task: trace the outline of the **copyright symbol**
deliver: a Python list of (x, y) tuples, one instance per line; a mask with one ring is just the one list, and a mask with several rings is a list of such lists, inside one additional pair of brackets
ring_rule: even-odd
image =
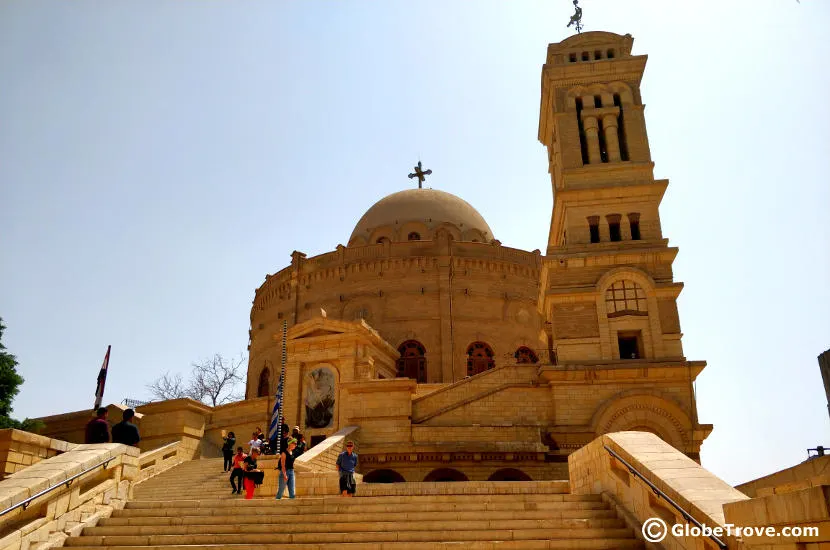
[(648, 542), (657, 543), (661, 542), (666, 537), (668, 530), (666, 522), (659, 518), (649, 518), (642, 524), (642, 533), (644, 537)]

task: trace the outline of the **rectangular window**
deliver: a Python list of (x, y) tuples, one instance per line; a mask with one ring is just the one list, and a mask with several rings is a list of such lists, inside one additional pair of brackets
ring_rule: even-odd
[(641, 237), (639, 221), (639, 213), (630, 213), (628, 215), (630, 226), (632, 240), (641, 240)]
[(571, 53), (569, 56), (569, 62), (573, 63), (576, 62), (577, 62), (577, 57), (575, 53)]
[(589, 216), (588, 220), (590, 232), (590, 243), (600, 243), (599, 222), (599, 216)]
[(607, 57), (608, 59), (612, 59), (615, 57), (613, 49), (609, 49), (607, 52)]
[(625, 332), (618, 332), (618, 343), (620, 359), (625, 360), (640, 359), (642, 356), (642, 340), (640, 331), (627, 331)]
[(616, 242), (621, 241), (621, 233), (620, 226), (621, 216), (618, 214), (611, 214), (606, 216), (609, 226), (609, 234), (611, 242)]

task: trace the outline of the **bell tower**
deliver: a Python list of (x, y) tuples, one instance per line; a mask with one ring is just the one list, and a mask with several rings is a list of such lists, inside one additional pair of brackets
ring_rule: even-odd
[[(606, 412), (584, 412), (577, 407), (557, 413), (557, 424), (547, 434), (560, 445), (580, 445), (597, 434), (626, 429), (653, 431), (694, 458), (713, 426), (699, 423), (693, 382), (706, 363), (684, 358), (676, 301), (684, 285), (673, 280), (672, 264), (678, 251), (662, 235), (659, 206), (669, 181), (654, 179), (640, 86), (647, 59), (646, 55), (631, 55), (633, 37), (605, 32), (585, 32), (549, 46), (542, 74), (539, 139), (547, 149), (554, 201), (546, 256), (542, 260), (539, 306), (544, 318), (550, 348), (555, 352), (556, 364), (540, 369), (551, 383), (555, 402), (571, 400), (574, 395), (602, 395), (610, 401)], [(677, 418), (673, 426), (657, 424), (667, 417)]]
[[(633, 37), (605, 32), (586, 32), (549, 46), (542, 74), (542, 92), (538, 138), (547, 148), (554, 195), (554, 207), (547, 250), (549, 255), (570, 245), (631, 240), (661, 240), (661, 233), (657, 207), (668, 182), (654, 180), (640, 89), (647, 56), (631, 56)], [(620, 206), (637, 202), (638, 212), (620, 212)]]
[(585, 32), (548, 46), (546, 61), (542, 71), (542, 90), (538, 138), (547, 147), (554, 202), (546, 258), (544, 307), (551, 324), (551, 338), (561, 360), (683, 359), (676, 300), (683, 284), (673, 282), (672, 263), (677, 252), (663, 237), (658, 209), (669, 181), (654, 179), (640, 86), (648, 56), (631, 54), (633, 37), (606, 32)]

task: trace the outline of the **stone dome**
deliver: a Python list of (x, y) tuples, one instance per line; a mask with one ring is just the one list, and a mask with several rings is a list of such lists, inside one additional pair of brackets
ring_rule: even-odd
[(373, 244), (383, 237), (392, 241), (413, 240), (412, 236), (418, 235), (417, 240), (430, 240), (443, 226), (456, 240), (490, 242), (494, 238), (490, 227), (478, 211), (470, 204), (457, 196), (443, 191), (431, 189), (410, 189), (388, 195), (371, 206), (358, 222), (349, 239), (349, 245), (364, 244)]

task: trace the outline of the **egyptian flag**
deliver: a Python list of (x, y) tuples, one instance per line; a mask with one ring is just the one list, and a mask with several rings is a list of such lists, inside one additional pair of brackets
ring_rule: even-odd
[(103, 364), (98, 375), (95, 396), (95, 402), (93, 410), (97, 410), (101, 405), (103, 397), (106, 378), (110, 354), (111, 346), (108, 347)]

